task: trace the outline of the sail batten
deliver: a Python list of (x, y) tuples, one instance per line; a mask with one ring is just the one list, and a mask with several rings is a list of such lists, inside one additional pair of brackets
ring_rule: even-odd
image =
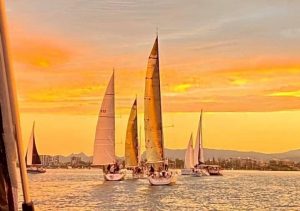
[(94, 146), (93, 161), (93, 165), (106, 165), (115, 163), (115, 103), (114, 80), (114, 73), (113, 73), (110, 80), (105, 93), (99, 113), (95, 136)]
[(154, 44), (149, 56), (146, 75), (145, 84), (145, 91), (144, 104), (145, 102), (144, 111), (145, 134), (146, 154), (147, 158), (147, 162), (156, 162), (164, 160), (164, 154), (163, 147), (164, 145), (163, 138), (162, 119), (161, 102), (160, 79), (159, 64), (158, 37), (157, 36)]
[(139, 156), (138, 140), (137, 123), (137, 101), (136, 98), (132, 106), (128, 122), (126, 134), (125, 149), (125, 165), (128, 166), (138, 166), (139, 162), (138, 156)]

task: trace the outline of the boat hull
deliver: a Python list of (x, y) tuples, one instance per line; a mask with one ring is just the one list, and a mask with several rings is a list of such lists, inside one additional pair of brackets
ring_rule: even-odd
[(107, 173), (109, 174), (104, 174), (104, 179), (107, 181), (119, 181), (124, 180), (125, 174), (123, 173), (117, 173), (113, 174)]
[(209, 172), (205, 169), (194, 169), (193, 177), (194, 176), (199, 177), (206, 176), (210, 176)]
[(209, 175), (212, 176), (223, 176), (223, 174), (219, 171), (209, 171)]
[(223, 176), (223, 173), (222, 175), (220, 167), (215, 165), (216, 166), (212, 165), (207, 167), (208, 172), (210, 175), (211, 176)]
[(46, 173), (46, 169), (27, 169), (27, 173), (33, 174), (37, 174)]
[(167, 177), (157, 177), (152, 175), (148, 177), (149, 182), (152, 186), (156, 186), (171, 185), (175, 184), (177, 179), (176, 176), (172, 175)]
[(193, 175), (194, 171), (193, 173), (193, 169), (181, 169), (181, 175)]

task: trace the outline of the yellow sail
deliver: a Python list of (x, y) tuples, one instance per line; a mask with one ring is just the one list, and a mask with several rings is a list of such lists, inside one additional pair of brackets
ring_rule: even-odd
[(145, 84), (144, 111), (145, 135), (146, 152), (147, 162), (152, 163), (158, 162), (163, 160), (164, 156), (163, 147), (163, 136), (162, 123), (161, 100), (160, 84), (159, 63), (158, 41), (158, 37), (157, 37), (149, 57), (148, 62)]
[(138, 166), (138, 141), (137, 122), (137, 101), (136, 98), (132, 106), (128, 122), (126, 135), (125, 148), (125, 165), (128, 166)]

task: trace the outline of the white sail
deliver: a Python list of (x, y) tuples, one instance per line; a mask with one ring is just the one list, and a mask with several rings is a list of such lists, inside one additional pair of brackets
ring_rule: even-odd
[(137, 122), (137, 100), (135, 100), (132, 106), (130, 114), (128, 121), (127, 129), (126, 133), (125, 150), (125, 165), (128, 166), (137, 166), (138, 164), (138, 141)]
[(198, 128), (196, 139), (196, 141), (194, 151), (194, 165), (198, 165), (199, 164), (204, 163), (203, 145), (202, 134), (202, 109), (201, 111), (200, 118)]
[(194, 167), (194, 156), (193, 152), (194, 154), (193, 145), (193, 135), (191, 134), (189, 142), (185, 153), (185, 157), (184, 168), (189, 169)]
[(95, 136), (94, 148), (93, 159), (93, 165), (106, 165), (115, 163), (115, 110), (114, 87), (114, 73), (113, 73), (110, 80), (108, 85), (104, 96), (99, 114), (98, 119)]
[(149, 57), (148, 62), (145, 84), (144, 111), (145, 134), (145, 138), (146, 152), (147, 162), (151, 163), (159, 162), (157, 161), (162, 161), (164, 157), (163, 144), (162, 116), (161, 109), (161, 98), (160, 85), (159, 62), (158, 41), (158, 37), (157, 37)]
[(33, 123), (33, 125), (29, 141), (26, 155), (26, 164), (27, 166), (31, 166), (32, 165), (33, 149), (34, 135), (34, 131), (35, 123)]

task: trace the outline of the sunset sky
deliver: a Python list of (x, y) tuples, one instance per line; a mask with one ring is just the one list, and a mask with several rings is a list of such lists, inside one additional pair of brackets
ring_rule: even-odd
[(191, 132), (196, 133), (200, 109), (204, 109), (204, 146), (209, 148), (267, 152), (281, 152), (294, 149), (300, 149), (300, 2), (296, 0), (274, 0), (271, 5), (270, 1), (206, 0), (185, 1), (175, 0), (159, 1), (79, 0), (68, 1), (56, 0), (46, 1), (34, 0), (7, 1), (11, 50), (16, 74), (24, 141), (27, 145), (33, 121), (36, 120), (36, 139), (40, 154), (69, 154), (73, 152), (83, 152), (92, 155), (97, 117), (104, 92), (113, 68), (116, 70), (116, 118), (117, 154), (123, 156), (126, 126), (130, 109), (136, 94), (138, 98), (139, 123), (143, 128), (143, 107), (144, 81), (148, 57), (158, 29), (159, 36), (162, 101), (165, 147), (175, 149), (186, 147)]

